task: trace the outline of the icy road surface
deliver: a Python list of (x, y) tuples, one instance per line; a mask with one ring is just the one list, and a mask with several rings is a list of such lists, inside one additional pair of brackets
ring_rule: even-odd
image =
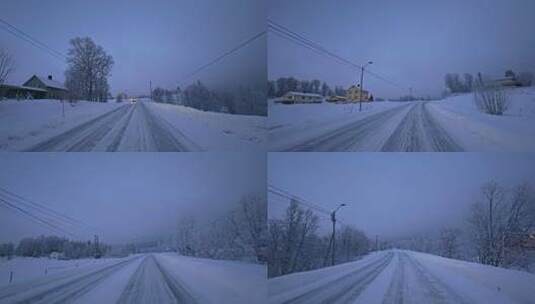
[(427, 107), (427, 102), (414, 102), (376, 113), (355, 121), (336, 129), (304, 141), (285, 150), (290, 151), (366, 151), (370, 150), (377, 151), (399, 151), (403, 152), (422, 151), (459, 151), (463, 150), (434, 119)]
[(39, 268), (44, 264), (49, 263), (48, 259), (10, 261), (0, 268), (0, 274), (5, 275), (5, 271), (13, 271), (19, 275), (14, 283), (0, 286), (0, 303), (163, 303), (201, 303), (244, 303), (262, 303), (266, 297), (265, 286), (265, 266), (235, 262), (192, 258), (179, 256), (173, 253), (140, 255), (124, 258), (96, 260), (96, 263), (84, 263), (80, 266), (74, 267), (72, 261), (62, 261), (67, 265), (65, 270), (32, 277), (28, 279), (21, 277), (26, 272), (33, 272), (32, 268)]
[(187, 138), (178, 130), (173, 128), (164, 120), (154, 115), (142, 101), (134, 104), (126, 104), (79, 125), (65, 132), (29, 148), (27, 151), (143, 151), (189, 151), (198, 149), (192, 141)]
[(293, 274), (269, 280), (269, 303), (364, 303), (368, 304), (379, 303), (387, 304), (394, 303), (413, 303), (417, 304), (440, 303), (464, 304), (471, 303), (499, 304), (518, 303), (532, 303), (535, 298), (535, 275), (523, 272), (509, 270), (408, 251), (394, 250), (374, 253), (358, 261), (313, 271)]

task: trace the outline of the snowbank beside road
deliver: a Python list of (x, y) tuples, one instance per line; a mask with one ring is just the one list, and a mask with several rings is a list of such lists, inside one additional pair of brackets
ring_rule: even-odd
[[(114, 109), (125, 104), (112, 102), (104, 103), (81, 101), (71, 104), (65, 101), (64, 106), (59, 100), (48, 100), (25, 100), (23, 101), (11, 100), (0, 101), (0, 150), (6, 150), (10, 151), (19, 150), (23, 150), (56, 135)], [(65, 119), (62, 115), (63, 106), (65, 111)]]
[(266, 266), (240, 262), (213, 260), (180, 256), (174, 253), (156, 254), (157, 261), (174, 276), (185, 288), (190, 290), (192, 295), (198, 298), (200, 303), (232, 303), (236, 304), (261, 303), (265, 302), (267, 292), (266, 287)]
[(223, 151), (227, 150), (238, 151), (263, 151), (266, 143), (265, 128), (267, 117), (242, 115), (234, 115), (222, 113), (207, 112), (184, 106), (158, 103), (147, 102), (146, 104), (152, 112), (168, 122), (190, 139), (199, 145), (202, 150), (217, 151)]
[(475, 105), (473, 93), (449, 97), (443, 100), (430, 102), (428, 105), (434, 117), (455, 140), (468, 151), (515, 151), (520, 152), (535, 151), (535, 106), (535, 87), (510, 89), (507, 91), (510, 101), (509, 110), (502, 116), (491, 115), (480, 112)]

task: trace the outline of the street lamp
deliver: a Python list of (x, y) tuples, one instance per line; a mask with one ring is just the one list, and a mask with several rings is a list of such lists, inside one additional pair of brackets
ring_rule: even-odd
[(336, 216), (336, 212), (342, 207), (347, 206), (345, 203), (341, 203), (338, 207), (331, 212), (332, 230), (332, 238), (331, 236), (332, 242), (332, 257), (331, 262), (332, 266), (334, 266), (335, 258), (335, 230)]
[(361, 112), (362, 108), (362, 99), (363, 81), (363, 77), (365, 68), (369, 65), (373, 64), (373, 62), (372, 61), (368, 61), (368, 63), (362, 66), (361, 67), (360, 85), (359, 102), (359, 112)]

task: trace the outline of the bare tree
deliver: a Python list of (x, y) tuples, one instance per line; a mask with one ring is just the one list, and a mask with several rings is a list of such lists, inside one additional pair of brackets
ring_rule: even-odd
[(482, 200), (476, 203), (472, 207), (472, 213), (469, 219), (471, 225), (472, 239), (478, 255), (479, 262), (486, 264), (497, 266), (504, 266), (518, 264), (520, 258), (524, 251), (523, 245), (529, 233), (535, 226), (535, 202), (532, 190), (526, 185), (521, 185), (508, 191), (495, 182), (488, 182), (482, 188)]
[(69, 66), (65, 73), (66, 79), (66, 85), (71, 93), (71, 98), (76, 99), (83, 99), (91, 101), (106, 101), (108, 96), (109, 88), (107, 79), (110, 75), (114, 62), (112, 57), (106, 53), (102, 47), (95, 44), (91, 38), (87, 37), (83, 38), (77, 37), (70, 41), (71, 47), (68, 52), (68, 57), (67, 62)]
[(440, 254), (445, 257), (450, 258), (459, 258), (459, 240), (458, 240), (460, 233), (460, 229), (450, 228), (445, 228), (441, 230), (440, 236), (439, 245)]
[(509, 106), (509, 102), (507, 94), (504, 88), (497, 84), (491, 81), (484, 81), (480, 73), (475, 85), (474, 95), (474, 99), (475, 103), (479, 110), (485, 113), (493, 115), (503, 115), (507, 110)]
[(7, 80), (9, 76), (14, 70), (14, 61), (11, 55), (4, 49), (0, 49), (0, 84), (4, 84), (6, 80)]
[[(4, 49), (0, 48), (0, 85), (4, 84), (8, 78), (10, 74), (14, 71), (14, 61), (9, 53)], [(2, 88), (0, 88), (0, 97), (4, 97), (4, 93)]]

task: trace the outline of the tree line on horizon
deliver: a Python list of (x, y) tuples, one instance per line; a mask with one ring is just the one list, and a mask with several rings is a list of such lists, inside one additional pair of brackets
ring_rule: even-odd
[(66, 238), (57, 236), (46, 236), (42, 235), (37, 237), (29, 237), (21, 239), (17, 246), (13, 242), (0, 244), (0, 257), (6, 257), (9, 259), (14, 256), (27, 257), (50, 257), (52, 253), (57, 253), (62, 259), (75, 259), (97, 257), (105, 255), (109, 252), (111, 247), (108, 245), (100, 243), (97, 246), (89, 240), (88, 242), (70, 240)]
[(267, 116), (267, 107), (266, 96), (264, 90), (252, 87), (242, 86), (235, 89), (221, 90), (215, 90), (209, 88), (199, 80), (182, 90), (180, 87), (171, 90), (158, 87), (152, 90), (152, 98), (155, 102), (182, 105), (204, 111), (217, 112), (222, 112), (232, 114), (254, 115)]

